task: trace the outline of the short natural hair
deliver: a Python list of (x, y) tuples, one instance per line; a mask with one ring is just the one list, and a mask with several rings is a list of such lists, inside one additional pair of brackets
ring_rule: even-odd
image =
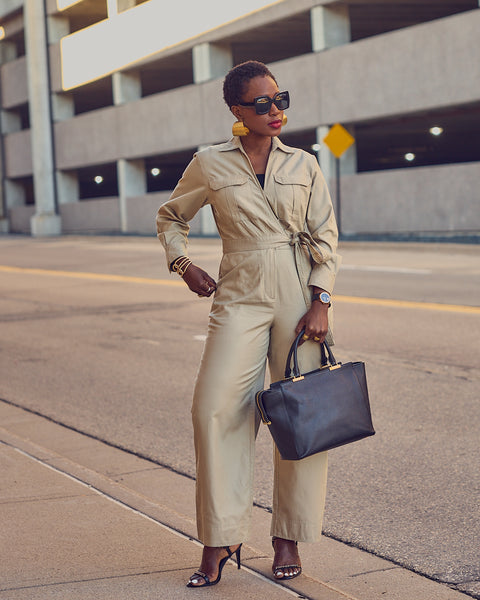
[(223, 87), (223, 96), (225, 101), (229, 108), (240, 103), (245, 92), (248, 82), (255, 77), (271, 77), (277, 83), (275, 78), (266, 65), (258, 61), (250, 60), (234, 66), (227, 74), (224, 80)]

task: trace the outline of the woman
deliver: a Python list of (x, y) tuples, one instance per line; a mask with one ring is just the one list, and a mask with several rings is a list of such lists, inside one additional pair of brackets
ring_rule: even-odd
[[(254, 444), (259, 422), (255, 407), (255, 393), (263, 387), (267, 360), (272, 381), (282, 379), (288, 350), (296, 334), (305, 328), (304, 343), (299, 353), (303, 371), (318, 368), (321, 344), (328, 332), (328, 312), (337, 266), (337, 229), (328, 190), (315, 158), (306, 152), (283, 145), (278, 139), (289, 103), (289, 92), (281, 92), (273, 75), (262, 62), (248, 61), (233, 68), (224, 79), (224, 100), (237, 120), (233, 129), (234, 137), (228, 142), (199, 151), (188, 166), (168, 202), (159, 209), (157, 217), (158, 236), (165, 248), (170, 269), (181, 275), (191, 291), (206, 298), (214, 294), (207, 337), (195, 387), (192, 411), (197, 472), (196, 497), (198, 535), (204, 546), (200, 569), (190, 579), (188, 587), (203, 587), (218, 583), (226, 560), (235, 555), (240, 567), (240, 547), (247, 536), (253, 497)], [(296, 541), (312, 542), (320, 539), (325, 495), (327, 465), (326, 452), (298, 461), (283, 461), (275, 448), (273, 509), (271, 531), (274, 550), (273, 572), (276, 579), (291, 579), (302, 572)], [(188, 223), (205, 204), (210, 204), (224, 246), (218, 282), (187, 258)]]

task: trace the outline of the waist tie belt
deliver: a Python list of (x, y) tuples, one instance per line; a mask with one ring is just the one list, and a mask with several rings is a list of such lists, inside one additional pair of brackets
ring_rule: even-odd
[[(273, 236), (261, 239), (253, 238), (223, 240), (223, 250), (224, 254), (236, 252), (262, 250), (289, 245), (293, 247), (295, 263), (297, 272), (307, 306), (311, 303), (311, 295), (308, 289), (308, 282), (311, 270), (312, 263), (320, 264), (326, 260), (321, 250), (308, 232), (300, 232), (290, 233), (286, 232), (285, 235)], [(305, 258), (309, 258), (309, 264), (306, 262)]]

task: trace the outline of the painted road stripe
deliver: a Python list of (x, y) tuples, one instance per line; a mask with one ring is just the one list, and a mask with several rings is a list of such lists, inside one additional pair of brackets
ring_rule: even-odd
[[(34, 275), (62, 277), (82, 279), (119, 282), (128, 283), (137, 283), (150, 285), (171, 286), (185, 286), (184, 282), (179, 280), (169, 280), (118, 275), (80, 272), (27, 268), (0, 265), (0, 272), (30, 274)], [(451, 312), (469, 314), (480, 314), (480, 307), (472, 306), (443, 304), (439, 303), (421, 302), (371, 298), (339, 295), (334, 295), (335, 302), (397, 308), (421, 309), (435, 311)]]
[(66, 271), (16, 267), (6, 266), (0, 265), (0, 272), (4, 272), (30, 274), (34, 275), (63, 277), (79, 279), (110, 281), (118, 282), (139, 283), (152, 285), (185, 286), (184, 282), (177, 280), (163, 280), (159, 279), (138, 277), (95, 273), (76, 272)]
[(413, 268), (395, 267), (381, 266), (365, 265), (343, 264), (340, 267), (341, 270), (358, 271), (376, 272), (395, 273), (405, 274), (420, 275), (427, 275), (432, 274), (433, 271), (428, 269)]
[(334, 295), (333, 298), (335, 302), (355, 304), (359, 304), (399, 308), (409, 308), (436, 311), (476, 314), (480, 315), (480, 307), (460, 305), (454, 305), (437, 303), (423, 302), (407, 301), (387, 299), (383, 299), (360, 297), (350, 296)]

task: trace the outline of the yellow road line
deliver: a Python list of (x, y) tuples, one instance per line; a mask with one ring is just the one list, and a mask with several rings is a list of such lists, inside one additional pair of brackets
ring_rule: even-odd
[(437, 303), (423, 302), (407, 301), (387, 299), (381, 299), (361, 297), (350, 296), (334, 295), (334, 301), (338, 302), (356, 304), (362, 304), (376, 306), (381, 306), (399, 308), (408, 308), (430, 310), (435, 311), (454, 312), (461, 313), (480, 314), (480, 307), (460, 305), (454, 305)]
[(167, 280), (129, 276), (95, 273), (76, 272), (57, 270), (52, 270), (32, 268), (25, 268), (0, 265), (0, 272), (20, 273), (36, 275), (42, 275), (80, 279), (96, 280), (120, 282), (137, 283), (152, 285), (183, 286), (185, 285), (183, 281), (175, 280)]
[[(13, 273), (20, 273), (36, 275), (74, 278), (80, 279), (132, 283), (137, 283), (150, 285), (173, 286), (185, 286), (184, 282), (179, 280), (170, 280), (107, 274), (78, 272), (16, 267), (0, 265), (0, 272)], [(480, 314), (480, 307), (460, 305), (455, 305), (436, 303), (371, 298), (339, 295), (334, 295), (334, 302), (398, 308), (421, 309), (425, 310), (474, 314)]]

